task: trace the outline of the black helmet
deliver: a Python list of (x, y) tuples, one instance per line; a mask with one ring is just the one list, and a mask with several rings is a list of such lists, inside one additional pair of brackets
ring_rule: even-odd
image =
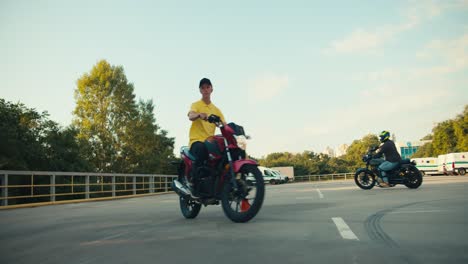
[(385, 131), (385, 130), (381, 132), (379, 136), (379, 138), (380, 142), (384, 142), (388, 140), (390, 137), (390, 133), (389, 131)]

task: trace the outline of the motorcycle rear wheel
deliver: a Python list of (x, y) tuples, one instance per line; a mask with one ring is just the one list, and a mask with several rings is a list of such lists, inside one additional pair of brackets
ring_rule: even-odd
[[(265, 188), (263, 176), (257, 166), (251, 165), (244, 165), (241, 170), (240, 177), (236, 179), (238, 190), (234, 192), (232, 184), (230, 181), (225, 182), (223, 192), (221, 196), (221, 204), (224, 212), (227, 217), (234, 222), (239, 223), (247, 222), (257, 215), (263, 203), (265, 192)], [(246, 178), (250, 175), (254, 175), (255, 181), (251, 181), (252, 185), (248, 185)], [(245, 205), (246, 202), (249, 205)]]
[(354, 178), (356, 185), (362, 189), (366, 190), (370, 190), (371, 189), (375, 186), (376, 182), (375, 176), (369, 171), (361, 171), (356, 173), (354, 177)]
[(423, 181), (423, 178), (421, 172), (415, 167), (411, 167), (409, 171), (410, 172), (405, 175), (407, 177), (407, 181), (405, 184), (405, 186), (411, 189), (416, 189), (420, 187)]

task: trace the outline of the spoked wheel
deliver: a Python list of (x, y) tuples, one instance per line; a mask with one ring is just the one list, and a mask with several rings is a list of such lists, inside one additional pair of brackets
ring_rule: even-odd
[(192, 219), (198, 216), (199, 213), (201, 208), (201, 204), (196, 202), (192, 199), (183, 197), (180, 197), (180, 208), (183, 216), (188, 219)]
[[(221, 199), (222, 207), (226, 216), (234, 222), (246, 222), (252, 219), (259, 211), (263, 203), (265, 191), (263, 177), (257, 166), (251, 165), (244, 165), (241, 170), (241, 173), (236, 176), (236, 180), (238, 189), (234, 190), (231, 182), (229, 180), (225, 183)], [(246, 179), (249, 175), (249, 174), (254, 176), (255, 180), (248, 183)]]
[(406, 173), (405, 175), (407, 179), (407, 181), (404, 185), (411, 189), (415, 189), (421, 186), (423, 179), (421, 172), (415, 167), (411, 167)]
[(371, 189), (375, 186), (376, 182), (374, 175), (369, 171), (365, 170), (367, 171), (364, 171), (356, 172), (354, 178), (356, 185), (360, 187), (362, 189), (367, 190)]

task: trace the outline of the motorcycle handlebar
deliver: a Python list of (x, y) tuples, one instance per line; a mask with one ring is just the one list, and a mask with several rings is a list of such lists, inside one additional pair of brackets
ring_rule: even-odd
[(216, 115), (210, 115), (207, 119), (208, 122), (211, 123), (220, 123), (221, 121), (220, 117)]

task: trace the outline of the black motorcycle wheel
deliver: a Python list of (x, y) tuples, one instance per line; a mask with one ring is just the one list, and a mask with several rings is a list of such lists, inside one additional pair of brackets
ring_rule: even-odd
[[(192, 219), (197, 217), (201, 209), (201, 204), (196, 202), (192, 199), (184, 197), (179, 197), (179, 199), (180, 209), (183, 216), (188, 219)], [(181, 162), (179, 167), (178, 168), (178, 178), (181, 183), (186, 184), (186, 180), (184, 174), (185, 167), (183, 162)]]
[(410, 167), (410, 168), (406, 174), (405, 173), (406, 179), (406, 181), (405, 186), (411, 189), (415, 189), (421, 186), (423, 179), (421, 172), (415, 167)]
[[(224, 212), (227, 217), (234, 222), (239, 223), (247, 222), (257, 215), (263, 203), (265, 193), (265, 189), (263, 177), (257, 166), (251, 165), (244, 165), (241, 170), (240, 177), (236, 177), (236, 182), (238, 186), (238, 190), (234, 192), (232, 184), (230, 181), (225, 182), (223, 192), (221, 196), (221, 204)], [(246, 178), (250, 175), (254, 175), (255, 181), (250, 185), (248, 184)], [(246, 199), (249, 208), (242, 208), (245, 202)]]
[(201, 209), (201, 204), (196, 202), (193, 200), (189, 198), (180, 197), (179, 199), (180, 203), (180, 208), (183, 216), (188, 219), (192, 219), (197, 217)]
[(356, 172), (354, 178), (356, 185), (362, 189), (367, 190), (371, 189), (375, 186), (376, 182), (374, 175), (369, 171), (367, 170), (365, 171)]

